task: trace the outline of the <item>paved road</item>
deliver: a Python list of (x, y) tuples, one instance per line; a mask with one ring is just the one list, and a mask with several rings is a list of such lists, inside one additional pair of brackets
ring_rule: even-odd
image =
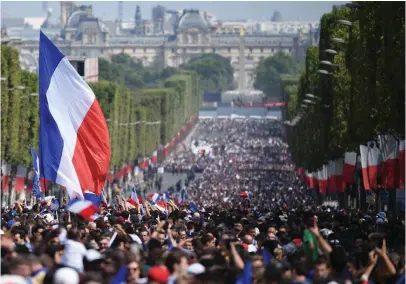
[[(172, 186), (175, 186), (179, 179), (182, 179), (182, 186), (184, 186), (184, 182), (188, 175), (184, 174), (174, 175), (171, 173), (164, 173), (163, 176), (162, 188), (162, 192), (163, 192), (167, 189)], [(189, 134), (182, 142), (188, 150), (191, 146), (193, 137), (196, 135), (197, 127), (198, 129), (198, 125), (197, 123)], [(200, 177), (201, 175), (202, 174), (196, 173), (195, 177), (196, 179)], [(155, 192), (155, 190), (151, 190), (147, 192), (147, 195), (153, 192)]]

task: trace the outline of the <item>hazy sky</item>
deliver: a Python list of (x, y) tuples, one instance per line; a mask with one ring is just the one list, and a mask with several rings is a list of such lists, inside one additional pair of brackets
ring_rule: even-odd
[[(124, 20), (134, 19), (136, 5), (140, 6), (143, 19), (151, 19), (151, 8), (159, 4), (169, 9), (181, 10), (184, 9), (198, 9), (214, 13), (219, 20), (234, 20), (238, 19), (269, 20), (275, 10), (279, 11), (282, 15), (283, 20), (319, 20), (322, 14), (331, 11), (333, 5), (339, 5), (347, 2), (337, 1), (322, 1), (318, 2), (314, 1), (298, 2), (285, 1), (249, 2), (232, 2), (218, 1), (214, 2), (190, 1), (181, 2), (181, 1), (156, 2), (150, 1), (146, 2), (138, 1), (124, 1)], [(44, 15), (41, 1), (30, 2), (22, 1), (11, 1), (9, 2), (1, 1), (1, 17), (40, 17)], [(105, 20), (109, 19), (113, 20), (117, 18), (118, 12), (118, 2), (110, 1), (103, 2), (81, 1), (77, 4), (92, 4), (95, 15)], [(48, 7), (53, 9), (55, 17), (59, 19), (60, 9), (60, 1), (50, 2), (49, 0)]]

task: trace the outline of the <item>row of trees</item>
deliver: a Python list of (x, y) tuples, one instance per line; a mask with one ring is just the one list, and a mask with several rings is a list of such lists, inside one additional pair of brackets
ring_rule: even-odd
[[(343, 155), (345, 151), (357, 151), (360, 145), (375, 140), (378, 134), (387, 133), (400, 138), (404, 138), (405, 124), (404, 116), (405, 70), (404, 62), (405, 58), (405, 2), (354, 2), (351, 8), (347, 7), (336, 8), (330, 13), (323, 15), (321, 21), (320, 42), (318, 47), (308, 48), (306, 56), (305, 71), (301, 74), (296, 88), (287, 87), (283, 90), (289, 98), (288, 119), (291, 120), (300, 113), (302, 117), (297, 124), (288, 128), (288, 138), (294, 162), (300, 166), (312, 171), (317, 169), (329, 160), (333, 160)], [(317, 97), (304, 110), (300, 105), (310, 97), (305, 94), (312, 94)], [(318, 70), (325, 70), (324, 74)]]
[(149, 67), (144, 67), (140, 61), (135, 60), (129, 55), (123, 53), (121, 54), (113, 55), (109, 61), (99, 58), (99, 79), (118, 83), (126, 86), (131, 89), (136, 89), (148, 87), (164, 86), (164, 81), (171, 76), (176, 74), (183, 73), (182, 69), (198, 73), (201, 82), (200, 86), (203, 92), (222, 92), (233, 88), (233, 69), (231, 65), (230, 59), (226, 58), (214, 53), (204, 54), (193, 58), (179, 68), (167, 67), (161, 71), (157, 71), (157, 68)]
[[(121, 54), (112, 58), (110, 62), (101, 60), (100, 75), (103, 80), (89, 84), (98, 99), (109, 126), (110, 144), (112, 149), (111, 168), (121, 168), (123, 164), (131, 162), (140, 157), (150, 157), (152, 153), (160, 147), (166, 145), (199, 110), (202, 98), (199, 75), (192, 71), (177, 69), (167, 69), (158, 75), (147, 70), (126, 55)], [(1, 46), (1, 133), (1, 160), (13, 165), (12, 169), (15, 175), (16, 165), (23, 165), (27, 167), (31, 165), (30, 147), (37, 148), (38, 140), (39, 114), (39, 101), (38, 90), (38, 75), (21, 70), (19, 62), (19, 55), (17, 50), (8, 46)]]
[(29, 150), (29, 146), (36, 146), (38, 138), (39, 114), (38, 116), (39, 102), (38, 96), (31, 95), (38, 93), (38, 80), (37, 75), (20, 69), (18, 51), (8, 46), (2, 46), (1, 49), (1, 141), (1, 160), (9, 162), (15, 165), (21, 164), (28, 165), (31, 160)]
[(170, 77), (162, 83), (165, 85), (161, 88), (144, 88), (136, 90), (132, 90), (118, 83), (106, 81), (101, 81), (89, 84), (99, 101), (108, 123), (110, 136), (110, 143), (112, 154), (110, 167), (118, 169), (139, 157), (150, 157), (153, 152), (168, 143), (181, 129), (199, 109), (201, 104), (201, 91), (199, 85), (199, 79), (197, 73), (182, 71), (180, 73)]

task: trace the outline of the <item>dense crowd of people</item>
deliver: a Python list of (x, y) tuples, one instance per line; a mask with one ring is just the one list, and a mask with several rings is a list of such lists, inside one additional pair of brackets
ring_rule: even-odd
[[(398, 216), (389, 216), (384, 212), (363, 212), (317, 205), (305, 188), (289, 158), (288, 146), (284, 141), (283, 124), (278, 121), (247, 119), (213, 119), (200, 121), (194, 139), (195, 146), (210, 145), (210, 151), (201, 151), (196, 155), (187, 149), (160, 166), (170, 169), (186, 169), (190, 175), (185, 185), (176, 187), (168, 198), (163, 188), (162, 195), (166, 208), (160, 209), (148, 198), (140, 199), (136, 207), (117, 195), (115, 201), (100, 207), (98, 218), (89, 221), (69, 212), (64, 204), (54, 211), (51, 202), (41, 202), (28, 209), (20, 201), (8, 208), (3, 208), (1, 225), (2, 283), (68, 284), (141, 283), (330, 283), (404, 283), (405, 254), (404, 237), (405, 229), (404, 212)], [(180, 200), (174, 197), (176, 193), (184, 189), (186, 196)], [(194, 179), (196, 168), (203, 172)]]

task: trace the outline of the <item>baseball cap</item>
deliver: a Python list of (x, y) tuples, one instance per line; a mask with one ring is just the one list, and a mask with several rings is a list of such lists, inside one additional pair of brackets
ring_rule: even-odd
[(187, 270), (187, 273), (195, 275), (198, 275), (204, 273), (206, 270), (204, 266), (202, 264), (198, 263), (193, 263), (195, 264), (190, 265)]
[(149, 270), (148, 275), (148, 280), (152, 282), (163, 283), (167, 283), (168, 279), (169, 279), (170, 273), (168, 269), (166, 267), (162, 266), (154, 266)]
[(61, 268), (56, 271), (53, 277), (53, 283), (56, 284), (78, 284), (79, 282), (79, 276), (77, 272), (73, 269), (72, 268), (64, 267), (65, 268)]
[(296, 238), (291, 241), (297, 246), (301, 246), (302, 244), (302, 243), (301, 239), (297, 238)]

